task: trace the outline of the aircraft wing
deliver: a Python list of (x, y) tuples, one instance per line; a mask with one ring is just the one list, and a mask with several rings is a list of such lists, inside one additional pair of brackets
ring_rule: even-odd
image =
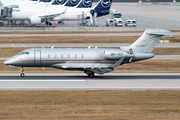
[(68, 6), (63, 12), (54, 14), (51, 14), (39, 16), (37, 17), (44, 18), (53, 18), (62, 14), (65, 14), (68, 8)]
[(102, 74), (110, 72), (114, 70), (114, 67), (118, 67), (123, 62), (124, 58), (123, 56), (122, 58), (117, 61), (114, 63), (104, 64), (106, 63), (69, 63), (55, 64), (50, 67), (52, 67), (60, 69), (73, 70), (79, 70), (86, 71), (84, 70), (92, 71), (94, 73)]
[(110, 72), (114, 70), (115, 69), (111, 67), (111, 64), (107, 64), (95, 63), (65, 63), (61, 64), (55, 64), (51, 66), (59, 69), (64, 69), (68, 70), (66, 69), (71, 70), (71, 69), (74, 70), (72, 69), (80, 70), (84, 71), (85, 70), (91, 71), (95, 73), (102, 74)]

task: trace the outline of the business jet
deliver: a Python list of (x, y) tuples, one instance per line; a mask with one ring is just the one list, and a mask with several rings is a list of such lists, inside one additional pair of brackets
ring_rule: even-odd
[(144, 60), (149, 59), (154, 57), (154, 53), (151, 53), (154, 48), (163, 35), (170, 35), (171, 33), (172, 32), (166, 30), (155, 28), (148, 28), (142, 35), (142, 36), (131, 45), (126, 47), (121, 47), (121, 49), (110, 49), (96, 48), (98, 47), (92, 48), (74, 48), (70, 49), (62, 48), (35, 48), (23, 50), (23, 51), (11, 58), (10, 58), (3, 63), (11, 68), (21, 67), (21, 72), (20, 76), (23, 77), (25, 76), (24, 71), (24, 67), (51, 67), (59, 69), (68, 70), (83, 71), (90, 77), (94, 77), (94, 74), (102, 74), (107, 73), (113, 71), (115, 67), (117, 67), (121, 65), (130, 63)]

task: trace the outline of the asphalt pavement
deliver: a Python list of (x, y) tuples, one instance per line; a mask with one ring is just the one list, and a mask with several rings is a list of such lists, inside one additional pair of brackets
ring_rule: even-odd
[(97, 75), (93, 78), (89, 78), (86, 74), (76, 73), (60, 73), (56, 74), (52, 73), (38, 74), (28, 74), (27, 73), (25, 77), (20, 77), (19, 74), (13, 74), (11, 73), (7, 74), (4, 73), (0, 74), (0, 90), (112, 90), (116, 89), (127, 90), (175, 90), (175, 89), (179, 90), (180, 88), (180, 74), (178, 73), (110, 73), (103, 75)]

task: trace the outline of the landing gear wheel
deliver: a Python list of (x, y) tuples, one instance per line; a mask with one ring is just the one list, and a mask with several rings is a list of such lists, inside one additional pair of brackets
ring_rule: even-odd
[(23, 67), (21, 67), (21, 72), (20, 76), (23, 77), (25, 76)]
[(92, 78), (94, 77), (94, 73), (89, 73), (88, 76)]
[(21, 73), (20, 76), (23, 77), (26, 75), (23, 73)]

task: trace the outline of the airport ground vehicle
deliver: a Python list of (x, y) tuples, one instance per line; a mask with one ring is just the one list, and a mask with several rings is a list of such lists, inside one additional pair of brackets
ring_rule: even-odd
[(116, 49), (92, 48), (75, 48), (71, 49), (61, 48), (44, 48), (28, 49), (24, 50), (18, 54), (11, 58), (10, 58), (3, 63), (7, 65), (11, 68), (21, 67), (21, 72), (20, 76), (24, 78), (24, 67), (52, 67), (54, 68), (66, 70), (83, 71), (90, 77), (94, 77), (94, 73), (100, 74), (104, 74), (113, 71), (115, 67), (117, 67), (121, 65), (144, 60), (154, 57), (154, 53), (151, 53), (152, 51), (163, 35), (171, 35), (171, 32), (169, 31), (156, 28), (150, 28), (146, 30), (145, 31), (142, 36), (131, 45), (126, 47), (121, 47), (121, 49)]
[(115, 24), (115, 23), (114, 19), (107, 19), (105, 24), (106, 26), (107, 27), (116, 25)]
[(127, 21), (126, 19), (125, 26), (125, 27), (129, 26), (130, 27), (136, 27), (136, 20), (134, 19), (128, 19)]
[(122, 27), (123, 27), (123, 22), (121, 18), (119, 19), (115, 19), (115, 26)]

